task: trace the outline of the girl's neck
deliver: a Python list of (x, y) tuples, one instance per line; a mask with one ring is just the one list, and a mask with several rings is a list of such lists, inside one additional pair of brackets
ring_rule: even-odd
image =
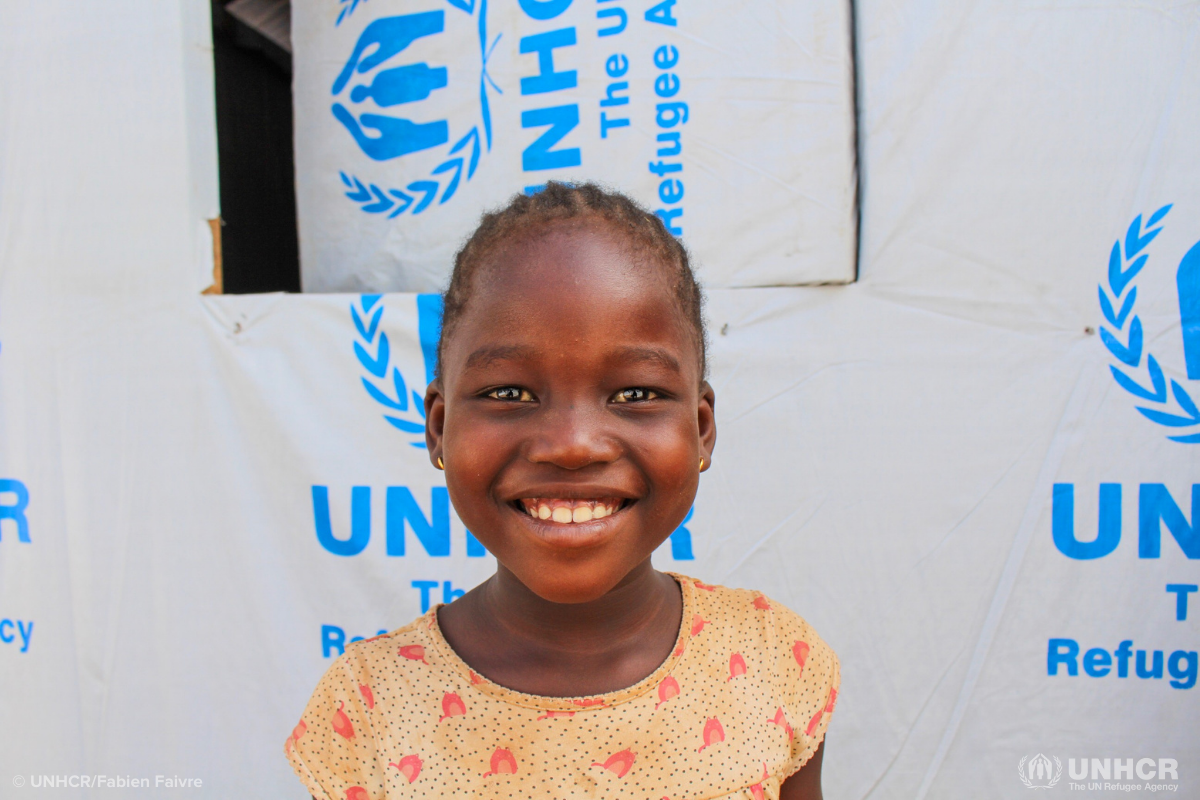
[(495, 576), (453, 604), (440, 609), (439, 624), (449, 644), (468, 665), (498, 684), (528, 693), (550, 696), (579, 696), (606, 693), (633, 685), (654, 671), (667, 657), (673, 648), (682, 618), (682, 599), (679, 586), (670, 576), (653, 569), (648, 558), (604, 596), (588, 603), (568, 604), (548, 602), (531, 591), (501, 565)]
[(648, 559), (637, 566), (615, 587), (602, 597), (586, 603), (568, 604), (547, 601), (532, 592), (501, 564), (495, 576), (484, 584), (485, 613), (510, 635), (544, 642), (549, 645), (590, 644), (604, 640), (611, 642), (639, 637), (679, 594), (678, 586), (671, 577), (654, 569)]

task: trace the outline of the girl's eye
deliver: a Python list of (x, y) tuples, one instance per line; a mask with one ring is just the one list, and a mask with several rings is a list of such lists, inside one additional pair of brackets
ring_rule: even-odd
[(613, 402), (618, 403), (629, 403), (645, 401), (655, 399), (659, 397), (658, 393), (649, 389), (638, 387), (634, 387), (621, 390), (616, 393), (613, 398)]
[(536, 398), (528, 390), (517, 387), (502, 387), (491, 391), (487, 393), (487, 397), (504, 401), (533, 402)]

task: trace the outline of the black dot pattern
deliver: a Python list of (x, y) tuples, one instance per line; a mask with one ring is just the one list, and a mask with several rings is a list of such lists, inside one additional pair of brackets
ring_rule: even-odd
[(438, 628), (435, 608), (402, 629), (349, 645), (322, 678), (284, 749), (294, 769), (314, 797), (335, 800), (462, 797), (511, 798), (632, 798), (650, 800), (778, 799), (781, 782), (802, 767), (822, 742), (837, 698), (840, 675), (837, 657), (802, 618), (759, 593), (710, 585), (676, 574), (683, 591), (683, 620), (674, 653), (648, 677), (627, 689), (591, 697), (557, 698), (530, 695), (502, 687), (473, 672), (451, 649)]

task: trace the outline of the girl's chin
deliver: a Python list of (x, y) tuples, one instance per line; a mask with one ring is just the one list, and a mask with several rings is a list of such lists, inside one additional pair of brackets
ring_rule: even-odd
[(562, 604), (579, 604), (592, 602), (601, 599), (620, 582), (625, 574), (615, 575), (593, 566), (581, 566), (576, 569), (568, 569), (554, 576), (540, 575), (525, 576), (518, 573), (518, 577), (527, 588), (547, 602)]

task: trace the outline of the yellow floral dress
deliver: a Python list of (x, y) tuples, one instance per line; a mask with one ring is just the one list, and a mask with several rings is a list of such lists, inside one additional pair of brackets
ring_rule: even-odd
[(439, 630), (435, 608), (404, 628), (350, 645), (324, 675), (284, 748), (304, 786), (319, 800), (378, 800), (398, 798), (616, 798), (688, 800), (778, 798), (781, 782), (805, 765), (822, 741), (837, 699), (840, 674), (836, 656), (801, 617), (759, 593), (710, 585), (675, 574), (683, 592), (683, 622), (672, 655), (648, 677), (627, 689), (590, 697), (559, 698), (530, 695), (504, 688), (473, 672), (452, 650)]

